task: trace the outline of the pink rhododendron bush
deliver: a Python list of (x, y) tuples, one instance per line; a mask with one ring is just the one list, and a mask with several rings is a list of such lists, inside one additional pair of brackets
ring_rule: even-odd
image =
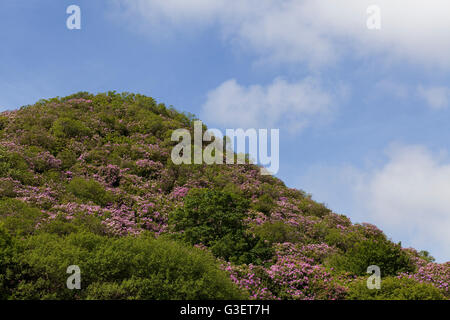
[[(331, 299), (449, 299), (450, 263), (437, 264), (427, 252), (420, 252), (393, 242), (376, 226), (369, 224), (353, 224), (347, 217), (333, 212), (301, 190), (288, 188), (277, 178), (260, 174), (260, 168), (252, 164), (237, 165), (173, 164), (170, 154), (177, 142), (171, 141), (171, 133), (180, 127), (193, 131), (194, 116), (180, 113), (143, 95), (108, 93), (102, 94), (79, 93), (68, 97), (43, 100), (15, 111), (0, 114), (0, 299), (291, 299), (296, 300)], [(81, 290), (67, 290), (67, 268), (72, 265), (79, 266), (83, 280)], [(381, 289), (370, 290), (366, 284), (369, 265), (380, 266)]]

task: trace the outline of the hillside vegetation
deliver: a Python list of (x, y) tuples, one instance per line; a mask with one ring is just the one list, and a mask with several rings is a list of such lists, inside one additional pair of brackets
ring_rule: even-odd
[[(302, 191), (286, 187), (278, 178), (262, 175), (256, 165), (176, 165), (171, 162), (171, 131), (180, 128), (193, 129), (193, 115), (186, 115), (142, 95), (111, 92), (104, 94), (79, 93), (68, 97), (43, 100), (15, 111), (0, 114), (0, 299), (449, 299), (450, 264), (436, 264), (428, 254), (392, 242), (381, 230), (370, 224), (354, 224), (345, 216), (334, 213)], [(368, 265), (379, 265), (382, 275), (382, 289), (367, 290)], [(81, 289), (69, 290), (66, 285), (69, 265), (78, 265), (81, 271)]]

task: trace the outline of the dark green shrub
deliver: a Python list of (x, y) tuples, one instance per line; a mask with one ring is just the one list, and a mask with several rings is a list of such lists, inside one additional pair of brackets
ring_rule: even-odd
[(25, 159), (19, 154), (14, 152), (10, 152), (0, 147), (0, 177), (10, 177), (16, 180), (18, 180), (24, 184), (34, 184), (34, 178), (33, 173), (29, 170), (29, 166)]
[(92, 179), (88, 180), (81, 178), (77, 177), (72, 179), (68, 185), (67, 190), (80, 199), (84, 201), (91, 201), (99, 205), (103, 206), (111, 202), (113, 199), (112, 195), (106, 191), (104, 187), (98, 182)]
[(349, 250), (356, 242), (360, 241), (361, 237), (359, 233), (351, 231), (352, 232), (342, 232), (342, 230), (335, 228), (331, 228), (322, 223), (323, 228), (324, 226), (325, 233), (324, 238), (324, 242), (331, 246), (334, 246), (344, 251)]
[(215, 256), (224, 258), (225, 260), (230, 261), (236, 264), (261, 264), (273, 256), (273, 251), (269, 243), (267, 243), (262, 239), (250, 233), (237, 231), (237, 232), (228, 234), (210, 244), (211, 251)]
[(14, 191), (15, 185), (11, 180), (2, 179), (1, 181), (0, 179), (0, 197), (14, 197), (16, 196), (16, 192)]
[(87, 127), (86, 127), (82, 121), (72, 119), (70, 118), (64, 117), (56, 120), (53, 124), (51, 131), (53, 135), (59, 138), (70, 138), (87, 136), (91, 136), (91, 130)]
[(57, 216), (55, 219), (41, 223), (41, 224), (37, 232), (40, 233), (47, 233), (56, 234), (61, 236), (79, 232), (86, 231), (96, 234), (101, 235), (106, 235), (107, 231), (105, 225), (101, 223), (103, 221), (98, 217), (92, 215), (80, 214), (75, 214), (72, 219), (68, 220), (63, 216)]
[(255, 210), (263, 213), (268, 216), (270, 216), (271, 211), (274, 207), (275, 205), (275, 201), (269, 195), (265, 194), (262, 195), (262, 196), (257, 199), (257, 200), (252, 206)]
[(22, 145), (37, 146), (45, 149), (51, 152), (56, 151), (59, 147), (59, 143), (55, 137), (49, 134), (50, 133), (39, 125), (37, 125), (27, 130), (20, 136), (19, 140)]
[(299, 207), (305, 215), (321, 217), (323, 217), (332, 212), (331, 210), (327, 208), (324, 204), (318, 203), (314, 201), (309, 198), (304, 198), (301, 202)]
[(57, 158), (61, 160), (61, 168), (64, 170), (66, 170), (70, 168), (76, 163), (77, 159), (77, 155), (72, 151), (68, 149), (65, 149), (58, 153)]
[(340, 271), (347, 271), (357, 275), (362, 275), (366, 274), (368, 266), (372, 265), (376, 265), (380, 267), (382, 277), (383, 276), (395, 275), (401, 272), (407, 272), (414, 271), (414, 265), (407, 253), (403, 251), (399, 244), (395, 244), (388, 240), (379, 238), (381, 239), (377, 239), (365, 240), (357, 242), (344, 254), (337, 254), (331, 257), (328, 262), (331, 266)]
[(170, 215), (170, 222), (174, 227), (175, 231), (183, 231), (182, 238), (187, 242), (193, 244), (203, 244), (211, 247), (213, 252), (217, 255), (231, 261), (241, 263), (260, 262), (265, 259), (270, 258), (271, 254), (270, 248), (266, 245), (260, 239), (249, 234), (243, 220), (249, 205), (248, 201), (242, 197), (229, 192), (207, 189), (192, 189), (184, 199), (184, 206), (179, 208)]
[(0, 300), (3, 300), (7, 298), (8, 291), (7, 274), (9, 265), (12, 263), (13, 247), (13, 241), (6, 228), (0, 222)]
[[(21, 262), (20, 267), (23, 281), (12, 289), (11, 298), (16, 299), (145, 299), (238, 299), (244, 297), (231, 281), (225, 272), (221, 270), (213, 256), (200, 249), (188, 247), (180, 243), (164, 240), (157, 240), (147, 236), (115, 238), (109, 238), (87, 233), (71, 234), (65, 237), (48, 234), (37, 235), (21, 241), (18, 247), (16, 260)], [(66, 272), (69, 265), (78, 265), (81, 271), (81, 290), (68, 290), (65, 282), (69, 276)]]
[(256, 235), (272, 244), (273, 243), (279, 243), (290, 242), (294, 243), (299, 241), (300, 237), (296, 231), (296, 228), (281, 221), (277, 221), (275, 222), (267, 222), (255, 228), (254, 231)]
[(355, 281), (349, 285), (349, 290), (346, 298), (350, 300), (445, 300), (444, 296), (437, 288), (430, 284), (420, 283), (413, 279), (405, 278), (388, 277), (386, 278), (382, 278), (381, 283), (381, 289), (367, 289), (367, 280), (365, 279)]
[(171, 220), (177, 231), (184, 230), (183, 235), (186, 241), (194, 244), (199, 243), (208, 244), (223, 237), (228, 234), (233, 233), (244, 228), (242, 221), (244, 219), (246, 211), (248, 207), (248, 201), (231, 193), (207, 189), (192, 189), (184, 199), (184, 206), (180, 208), (171, 215)]
[(27, 204), (19, 200), (15, 199), (6, 199), (0, 201), (0, 222), (2, 222), (5, 229), (9, 231), (10, 234), (21, 236), (32, 234), (35, 230), (36, 226), (40, 220), (45, 216), (39, 209), (31, 207)]

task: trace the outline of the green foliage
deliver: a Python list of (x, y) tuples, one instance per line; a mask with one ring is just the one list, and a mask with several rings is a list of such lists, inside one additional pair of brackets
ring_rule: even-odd
[(87, 136), (91, 136), (91, 130), (85, 126), (83, 122), (66, 117), (64, 117), (56, 120), (52, 126), (51, 131), (56, 137), (61, 138), (70, 138)]
[(183, 207), (174, 212), (171, 219), (176, 225), (176, 231), (184, 230), (185, 240), (193, 244), (199, 243), (208, 244), (238, 230), (243, 230), (242, 220), (248, 207), (248, 201), (231, 193), (207, 189), (192, 189), (185, 198)]
[(70, 168), (75, 164), (77, 159), (77, 155), (72, 151), (68, 149), (64, 149), (58, 153), (57, 158), (61, 160), (61, 168), (64, 170), (66, 170)]
[(43, 148), (48, 150), (52, 152), (56, 151), (59, 147), (59, 144), (56, 138), (50, 134), (47, 130), (40, 125), (35, 125), (21, 135), (19, 139), (21, 144), (31, 146), (35, 146)]
[(0, 116), (0, 130), (2, 130), (6, 127), (8, 120), (8, 118), (3, 116)]
[(423, 259), (428, 262), (434, 262), (435, 260), (436, 259), (432, 256), (431, 256), (429, 252), (425, 250), (420, 250), (422, 251), (418, 252), (419, 257)]
[(104, 187), (98, 182), (92, 179), (87, 180), (82, 178), (76, 177), (71, 180), (67, 187), (67, 190), (80, 199), (84, 201), (91, 201), (99, 205), (104, 206), (112, 201), (113, 199), (112, 195), (106, 191)]
[(325, 224), (321, 223), (320, 227), (322, 227), (325, 231), (324, 241), (330, 246), (334, 246), (345, 251), (349, 250), (355, 243), (360, 241), (361, 235), (356, 232), (345, 232), (345, 233), (340, 230), (336, 228), (330, 228)]
[(13, 251), (13, 241), (7, 230), (0, 221), (0, 300), (3, 300), (7, 298), (7, 282), (6, 275), (8, 268), (11, 263)]
[(42, 223), (36, 233), (47, 233), (56, 234), (61, 236), (79, 232), (87, 231), (99, 235), (106, 235), (106, 228), (104, 224), (102, 224), (102, 220), (98, 217), (92, 215), (80, 214), (82, 213), (74, 215), (72, 219), (68, 220), (62, 216), (57, 216), (56, 218)]
[(29, 171), (29, 166), (25, 159), (19, 154), (14, 152), (10, 152), (0, 147), (0, 177), (10, 177), (15, 180), (19, 180), (21, 182), (25, 184), (33, 184), (34, 180), (33, 173)]
[(261, 238), (271, 243), (280, 243), (289, 242), (294, 243), (299, 241), (299, 237), (295, 227), (289, 225), (281, 221), (277, 221), (273, 222), (267, 222), (261, 225), (257, 226), (254, 230), (255, 234)]
[(376, 265), (380, 267), (382, 277), (383, 276), (395, 275), (401, 272), (407, 272), (414, 271), (414, 265), (407, 253), (402, 250), (400, 245), (393, 243), (386, 239), (380, 238), (376, 239), (364, 240), (357, 242), (344, 254), (335, 254), (328, 260), (328, 264), (335, 268), (337, 270), (350, 272), (357, 275), (362, 275), (366, 274), (368, 265)]
[(316, 216), (319, 217), (323, 217), (332, 212), (331, 211), (331, 210), (327, 208), (324, 204), (318, 203), (314, 201), (309, 198), (304, 198), (302, 202), (301, 203), (300, 208), (304, 213), (306, 215)]
[(271, 211), (274, 207), (275, 206), (275, 202), (272, 197), (266, 194), (264, 194), (260, 197), (259, 197), (257, 201), (252, 205), (255, 210), (263, 213), (268, 216), (270, 216)]
[(435, 287), (430, 284), (420, 283), (413, 279), (405, 278), (388, 277), (386, 278), (382, 278), (380, 289), (367, 289), (367, 279), (356, 280), (349, 285), (349, 290), (347, 295), (347, 299), (352, 300), (445, 300), (445, 298), (441, 292)]
[(211, 247), (212, 252), (219, 256), (231, 261), (238, 263), (260, 263), (265, 259), (270, 258), (272, 252), (268, 246), (259, 238), (248, 233), (243, 221), (249, 205), (248, 201), (242, 197), (229, 192), (207, 189), (192, 189), (184, 199), (184, 206), (179, 208), (170, 215), (170, 222), (174, 227), (175, 231), (183, 231), (182, 238), (187, 242), (193, 244), (203, 244)]
[[(0, 114), (0, 299), (197, 299), (241, 298), (241, 294), (229, 280), (229, 275), (219, 270), (215, 256), (231, 262), (227, 270), (237, 268), (244, 272), (237, 280), (253, 297), (290, 299), (297, 293), (320, 299), (341, 298), (349, 281), (354, 275), (367, 276), (366, 268), (373, 264), (380, 266), (384, 277), (414, 270), (411, 260), (421, 263), (434, 261), (428, 253), (404, 250), (391, 242), (374, 226), (353, 225), (348, 218), (334, 214), (323, 204), (317, 203), (303, 191), (288, 188), (276, 177), (259, 175), (259, 167), (255, 165), (232, 166), (224, 165), (175, 165), (170, 160), (171, 149), (176, 143), (170, 140), (172, 131), (183, 127), (193, 132), (193, 115), (179, 113), (174, 109), (143, 95), (110, 91), (96, 95), (80, 92), (67, 97), (42, 100), (33, 105)], [(82, 269), (82, 291), (71, 291), (66, 288), (66, 267), (77, 263)], [(437, 286), (447, 282), (444, 273), (427, 280)], [(409, 298), (428, 297), (418, 294), (397, 294)], [(201, 243), (207, 247), (203, 252), (191, 246)], [(137, 234), (146, 233), (158, 235), (158, 240)], [(274, 257), (275, 243), (283, 243)], [(446, 269), (446, 265), (439, 265), (434, 274)]]
[[(87, 233), (76, 233), (63, 237), (51, 234), (43, 234), (30, 237), (19, 242), (15, 258), (21, 271), (23, 280), (10, 289), (10, 294), (13, 299), (239, 299), (244, 297), (218, 265), (214, 258), (205, 251), (195, 248), (191, 248), (176, 242), (164, 240), (156, 240), (148, 236), (115, 238), (109, 238)], [(69, 290), (66, 286), (67, 275), (66, 270), (69, 265), (78, 265), (81, 271), (81, 290)]]
[(15, 184), (10, 180), (2, 179), (4, 180), (0, 180), (0, 197), (15, 197), (16, 195), (16, 191), (15, 193), (14, 188)]
[(6, 199), (0, 201), (0, 222), (2, 222), (5, 229), (11, 234), (21, 236), (32, 234), (35, 230), (37, 223), (44, 217), (43, 213), (39, 209), (31, 207), (25, 203), (19, 200), (13, 199)]

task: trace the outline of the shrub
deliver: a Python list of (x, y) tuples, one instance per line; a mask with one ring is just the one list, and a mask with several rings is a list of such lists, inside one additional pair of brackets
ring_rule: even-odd
[(58, 169), (62, 166), (61, 165), (62, 162), (47, 151), (46, 152), (42, 152), (33, 156), (31, 160), (34, 171), (40, 173), (53, 169)]
[(425, 250), (420, 250), (422, 251), (418, 252), (419, 257), (428, 262), (434, 262), (435, 260), (436, 259), (432, 256), (431, 256), (429, 252)]
[(290, 242), (294, 243), (299, 241), (300, 238), (296, 231), (296, 228), (281, 221), (277, 221), (273, 222), (267, 222), (254, 228), (254, 233), (262, 239), (266, 240), (270, 243), (279, 243)]
[(6, 276), (10, 263), (11, 263), (13, 243), (11, 236), (8, 234), (8, 230), (4, 227), (2, 223), (0, 223), (0, 300), (3, 300), (7, 298), (8, 289), (7, 288), (7, 281)]
[(337, 228), (329, 228), (323, 222), (318, 225), (317, 229), (322, 227), (325, 233), (324, 240), (328, 245), (336, 247), (344, 251), (348, 250), (357, 242), (361, 240), (361, 235), (357, 232), (349, 231), (351, 232), (344, 232)]
[(184, 230), (185, 240), (193, 244), (199, 243), (208, 244), (223, 237), (228, 234), (233, 233), (244, 228), (242, 221), (245, 216), (245, 213), (248, 207), (248, 201), (231, 193), (207, 189), (191, 189), (184, 199), (184, 206), (173, 213), (171, 220), (175, 225), (177, 231)]
[(12, 180), (8, 179), (0, 179), (0, 197), (16, 197), (15, 184)]
[[(164, 240), (157, 240), (145, 235), (138, 237), (108, 238), (88, 233), (80, 233), (61, 237), (56, 235), (46, 234), (37, 235), (21, 241), (18, 247), (16, 260), (20, 261), (22, 273), (26, 274), (22, 281), (13, 288), (10, 298), (17, 299), (145, 299), (237, 299), (245, 297), (219, 267), (217, 261), (209, 254), (201, 249), (191, 248), (176, 242)], [(66, 270), (69, 265), (78, 265), (81, 271), (81, 290), (69, 290), (66, 286), (67, 275)]]
[(83, 213), (79, 213), (74, 215), (68, 221), (67, 216), (59, 215), (54, 219), (41, 223), (37, 232), (40, 233), (50, 233), (60, 235), (66, 235), (79, 232), (86, 231), (96, 234), (101, 235), (107, 235), (107, 230), (106, 226), (102, 222), (101, 218), (97, 217), (93, 215), (88, 215)]
[(268, 216), (270, 216), (271, 211), (274, 207), (275, 206), (275, 202), (269, 195), (265, 194), (264, 194), (260, 197), (259, 197), (257, 201), (252, 205), (255, 210), (263, 213)]
[(48, 131), (44, 128), (39, 125), (38, 126), (34, 126), (20, 135), (19, 140), (20, 144), (25, 145), (41, 147), (46, 149), (51, 152), (56, 151), (59, 147), (59, 143), (55, 137), (50, 135)]
[(305, 215), (317, 216), (318, 217), (323, 217), (332, 212), (331, 211), (330, 209), (329, 209), (323, 204), (313, 201), (309, 198), (304, 198), (301, 202), (299, 207)]
[(225, 260), (230, 261), (236, 264), (242, 264), (246, 263), (261, 264), (272, 257), (273, 251), (271, 247), (262, 239), (252, 234), (240, 231), (228, 234), (210, 244), (211, 251), (215, 256), (224, 258)]
[(104, 176), (105, 182), (111, 187), (118, 187), (120, 183), (121, 175), (120, 169), (118, 166), (109, 164), (109, 165), (100, 169), (100, 173)]
[(14, 152), (10, 152), (6, 149), (0, 148), (0, 177), (10, 177), (16, 180), (18, 180), (24, 184), (33, 184), (34, 180), (33, 174), (34, 173), (30, 172), (28, 163), (25, 160), (20, 154)]
[(87, 136), (91, 136), (91, 130), (85, 126), (83, 122), (65, 117), (63, 117), (56, 120), (53, 124), (51, 131), (53, 135), (59, 138), (70, 138)]
[(67, 190), (80, 199), (86, 201), (91, 201), (99, 205), (104, 206), (113, 200), (112, 195), (106, 191), (102, 185), (98, 182), (91, 179), (87, 180), (82, 178), (76, 177), (71, 180), (68, 185)]
[(380, 267), (382, 276), (395, 275), (402, 272), (414, 271), (414, 266), (412, 261), (405, 251), (404, 252), (399, 244), (395, 244), (388, 240), (379, 238), (381, 239), (377, 239), (363, 240), (355, 243), (345, 254), (337, 254), (332, 256), (328, 261), (329, 264), (336, 269), (342, 271), (347, 271), (357, 275), (365, 275), (367, 271), (367, 267), (371, 265), (376, 265)]
[(32, 207), (25, 203), (19, 200), (13, 199), (6, 199), (0, 201), (0, 220), (3, 224), (4, 228), (9, 231), (10, 234), (21, 236), (32, 234), (35, 230), (37, 223), (42, 219), (44, 215), (39, 209)]
[(138, 175), (143, 177), (150, 178), (155, 178), (157, 175), (159, 171), (163, 169), (163, 167), (162, 163), (146, 159), (141, 159), (137, 161), (133, 171), (133, 172)]
[(77, 161), (77, 157), (75, 153), (72, 151), (68, 149), (65, 149), (58, 153), (57, 158), (61, 160), (61, 168), (64, 170), (70, 169), (76, 162)]
[(439, 290), (430, 284), (421, 283), (413, 279), (403, 278), (400, 279), (395, 277), (389, 277), (385, 278), (382, 278), (381, 285), (381, 289), (368, 289), (367, 286), (366, 279), (356, 280), (349, 285), (349, 290), (347, 295), (347, 299), (354, 300), (444, 300), (445, 298)]
[(246, 226), (242, 223), (249, 205), (247, 200), (235, 194), (224, 191), (205, 189), (191, 189), (184, 199), (184, 206), (179, 208), (170, 215), (170, 224), (174, 225), (175, 231), (183, 231), (181, 236), (187, 242), (193, 244), (203, 244), (212, 248), (213, 253), (228, 260), (241, 263), (248, 263), (252, 262), (259, 263), (263, 260), (271, 256), (271, 250), (262, 240), (248, 233)]

